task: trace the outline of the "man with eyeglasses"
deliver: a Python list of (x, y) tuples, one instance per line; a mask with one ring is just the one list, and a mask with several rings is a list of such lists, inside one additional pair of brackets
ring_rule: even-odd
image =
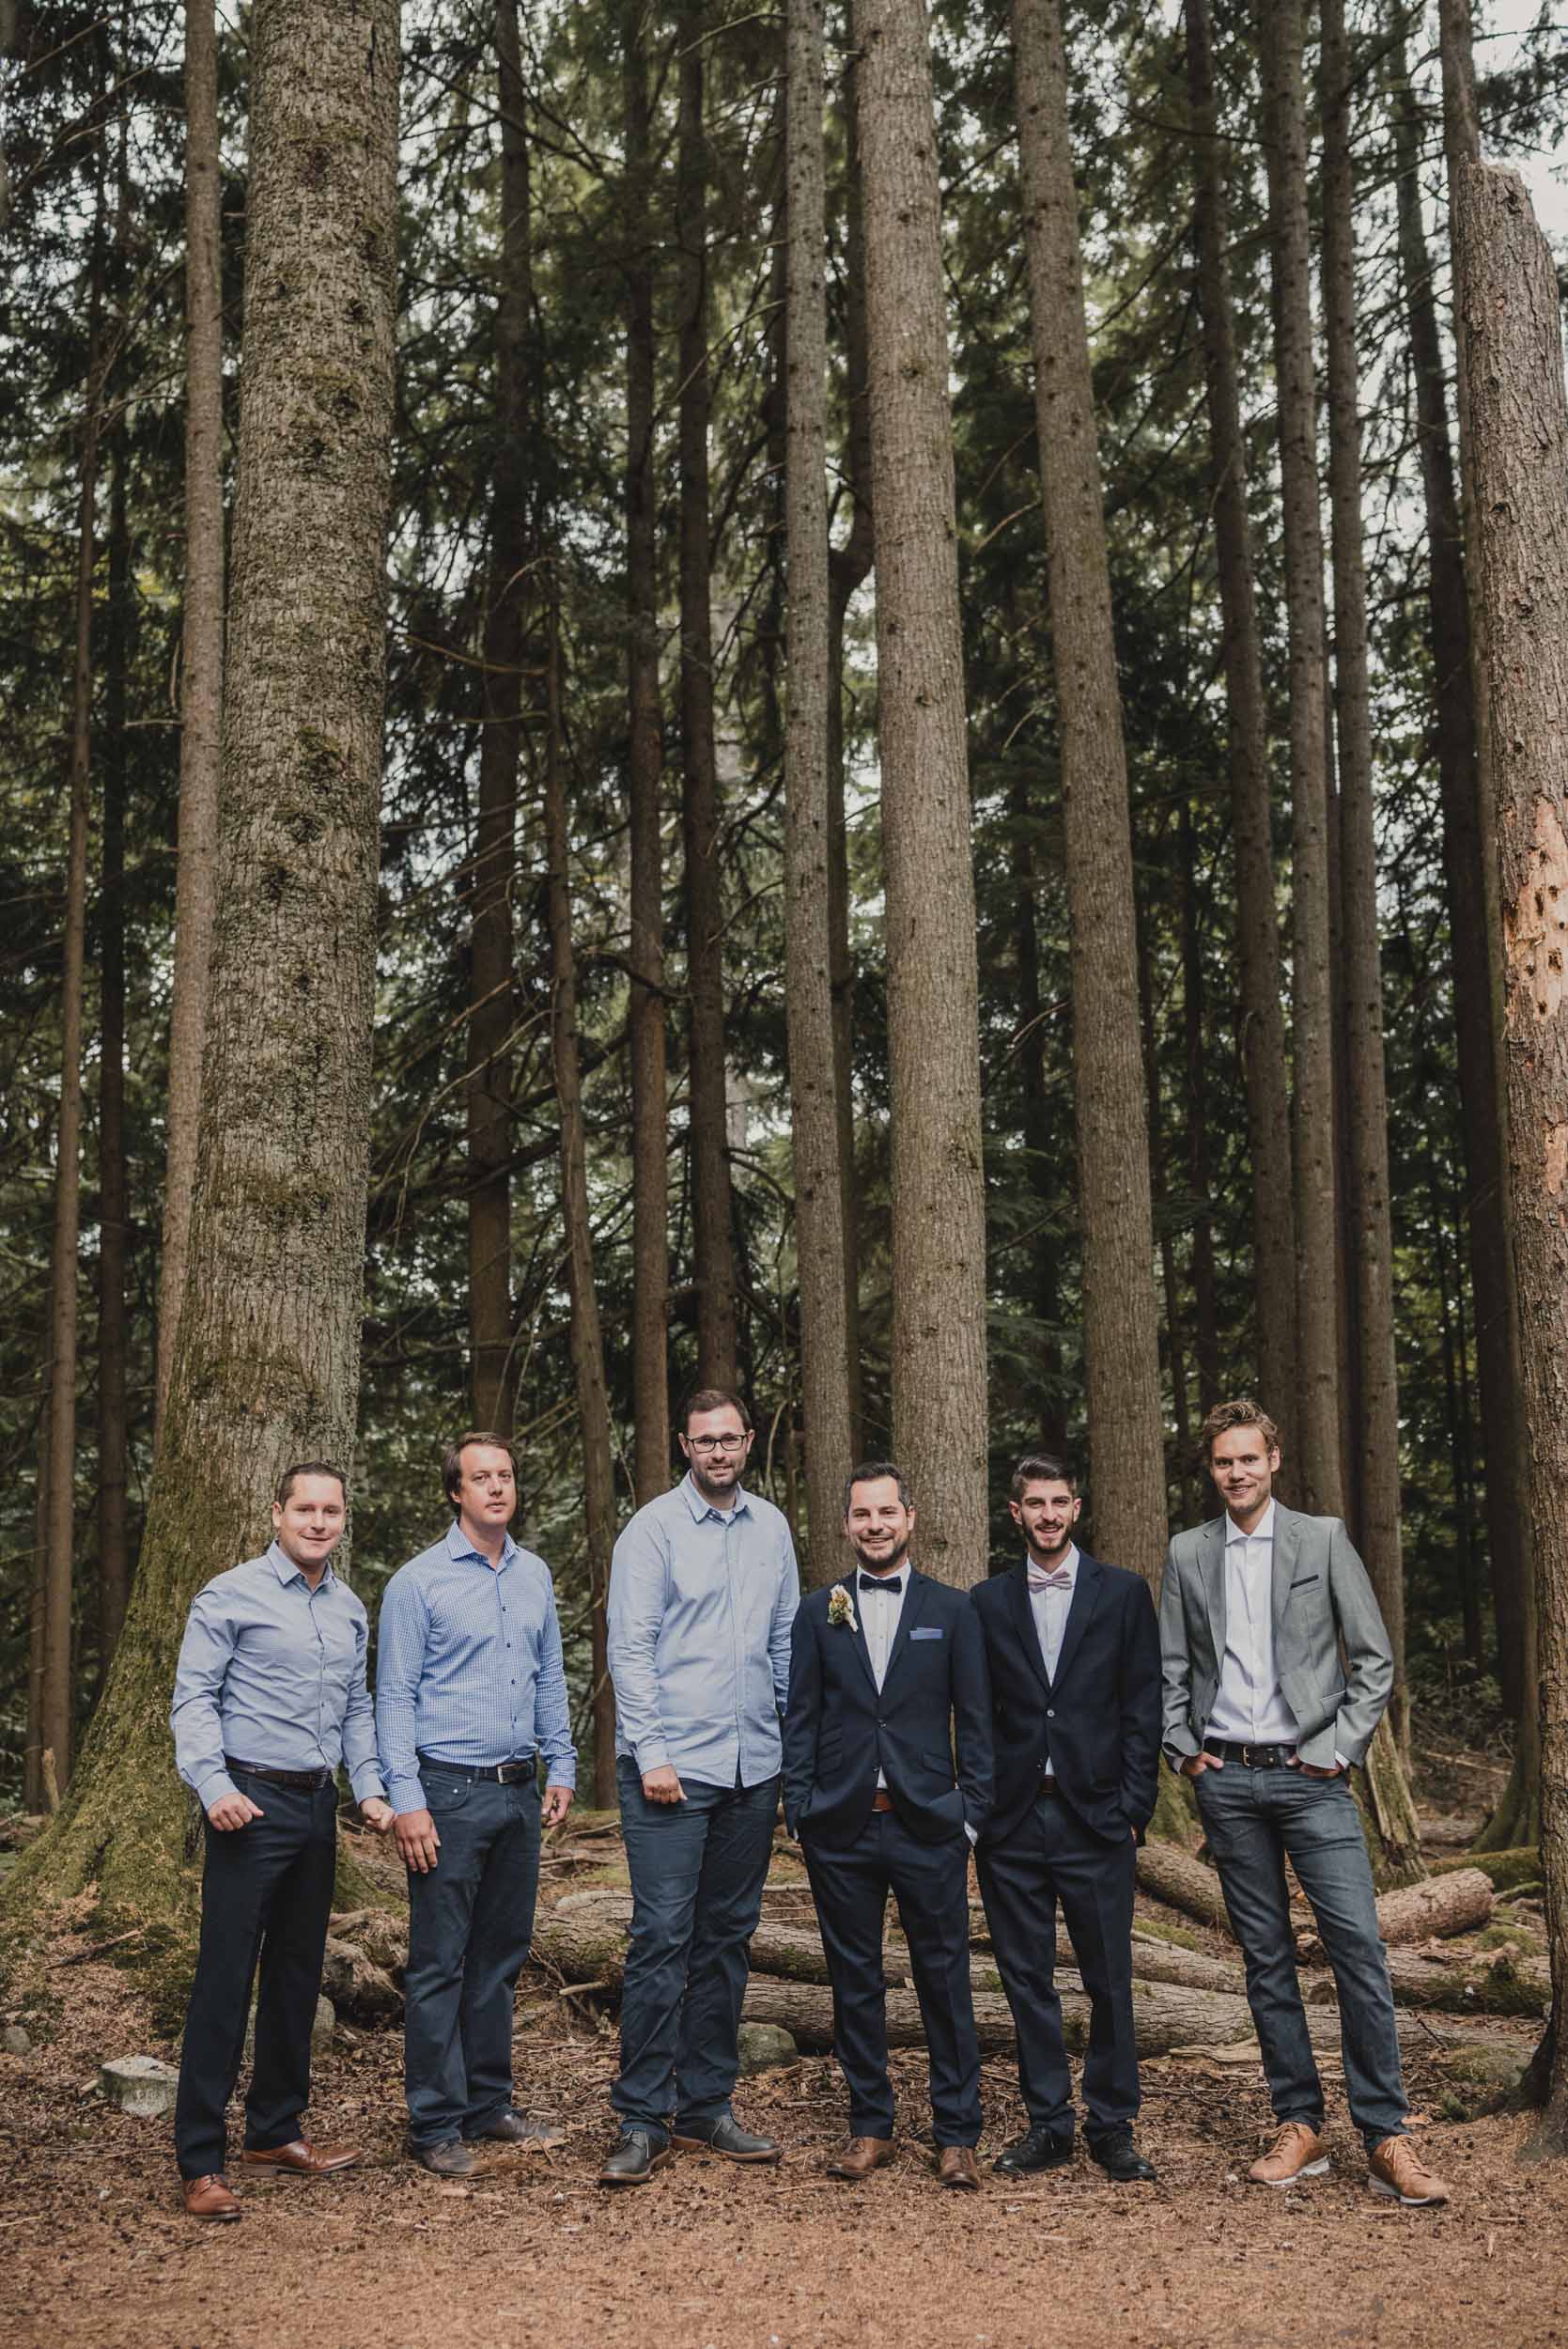
[(744, 1404), (731, 1392), (706, 1387), (691, 1394), (681, 1417), (687, 1477), (632, 1516), (614, 1547), (608, 1601), (608, 1661), (615, 1690), (618, 1795), (634, 1904), (622, 1998), (620, 2073), (611, 2095), (622, 2130), (599, 2175), (605, 2186), (642, 2185), (681, 2147), (752, 2164), (777, 2161), (779, 2145), (738, 2125), (731, 2108), (750, 1940), (758, 1921), (780, 1794), (781, 1731), (800, 1579), (788, 1524), (780, 1511), (740, 1484), (753, 1437)]

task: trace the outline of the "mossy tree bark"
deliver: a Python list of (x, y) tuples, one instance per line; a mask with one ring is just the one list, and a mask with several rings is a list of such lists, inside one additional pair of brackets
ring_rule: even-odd
[(628, 777), (629, 848), (629, 1047), (631, 1081), (634, 1288), (632, 1324), (635, 1496), (642, 1506), (668, 1487), (671, 1465), (667, 1338), (669, 1283), (667, 1049), (663, 929), (663, 849), (660, 798), (663, 763), (659, 645), (655, 450), (656, 374), (654, 229), (651, 212), (651, 106), (643, 0), (628, 0), (623, 21), (627, 367)]
[[(1556, 2013), (1568, 2001), (1568, 1337), (1562, 1307), (1568, 1269), (1568, 788), (1561, 746), (1568, 736), (1568, 399), (1556, 267), (1517, 174), (1467, 162), (1458, 169), (1455, 261), (1459, 335), (1468, 393), (1475, 535), (1472, 588), (1480, 608), (1481, 681), (1492, 755), (1504, 956), (1511, 1189), (1528, 1427), (1542, 1703), (1541, 1837)], [(1551, 2067), (1542, 2142), (1568, 2152), (1568, 2035), (1559, 2032)]]
[(179, 791), (174, 975), (170, 1027), (163, 1245), (160, 1271), (155, 1426), (162, 1435), (187, 1266), (213, 917), (221, 756), (225, 535), (222, 490), (223, 352), (217, 43), (213, 0), (186, 0), (185, 570), (181, 617)]
[(1079, 1170), (1089, 1486), (1096, 1550), (1157, 1581), (1168, 1539), (1163, 1415), (1157, 1331), (1149, 1134), (1144, 1102), (1129, 803), (1068, 117), (1067, 72), (1058, 0), (1013, 0), (1017, 113), (1052, 648), (1061, 720), (1061, 759), (1074, 1030), (1074, 1086)]
[(787, 698), (784, 739), (785, 812), (785, 989), (801, 1328), (801, 1374), (808, 1517), (807, 1580), (831, 1582), (841, 1557), (839, 1486), (850, 1459), (851, 1427), (831, 968), (829, 697), (831, 693), (827, 464), (826, 200), (823, 121), (825, 101), (823, 0), (789, 0), (786, 26), (787, 281), (785, 366), (787, 609)]
[(877, 528), (878, 715), (887, 899), (887, 1001), (891, 1103), (893, 1447), (918, 1481), (918, 1554), (926, 1572), (963, 1587), (986, 1574), (986, 1254), (978, 1028), (978, 969), (946, 316), (939, 234), (940, 208), (927, 16), (923, 0), (855, 0), (857, 108), (863, 186), (873, 510)]
[(189, 1599), (214, 1574), (264, 1545), (274, 1478), (292, 1456), (350, 1459), (354, 1437), (368, 1155), (379, 801), (385, 661), (385, 537), (392, 416), (398, 49), (397, 0), (258, 0), (251, 19), (252, 101), (243, 369), (219, 877), (189, 1277), (139, 1575), (113, 1669), (65, 1807), (11, 1875), (7, 1904), (26, 1906), (97, 1882), (106, 1914), (164, 1921), (190, 1912), (193, 1814), (172, 1768), (166, 1712)]

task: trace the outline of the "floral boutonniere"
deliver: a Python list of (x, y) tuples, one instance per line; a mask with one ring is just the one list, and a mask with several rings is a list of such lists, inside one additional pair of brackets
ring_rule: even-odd
[(847, 1626), (852, 1629), (859, 1630), (849, 1592), (846, 1586), (838, 1582), (831, 1589), (829, 1601), (828, 1619), (831, 1626)]

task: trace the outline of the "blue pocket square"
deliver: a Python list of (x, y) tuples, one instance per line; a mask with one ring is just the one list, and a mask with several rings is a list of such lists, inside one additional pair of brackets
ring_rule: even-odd
[(944, 1637), (944, 1631), (939, 1627), (924, 1626), (912, 1628), (909, 1634), (911, 1641), (924, 1640), (939, 1640)]

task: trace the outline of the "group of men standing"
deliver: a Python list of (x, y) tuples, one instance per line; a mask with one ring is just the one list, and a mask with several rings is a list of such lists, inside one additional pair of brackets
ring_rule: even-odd
[[(927, 2046), (937, 2175), (947, 2187), (979, 2188), (980, 2062), (970, 1983), (970, 1852), (1016, 2031), (1027, 2129), (993, 2164), (1015, 2177), (1071, 2161), (1075, 2119), (1055, 1971), (1059, 1905), (1092, 2012), (1082, 2080), (1088, 2154), (1116, 2182), (1156, 2175), (1133, 2140), (1140, 2093), (1131, 1968), (1136, 1848), (1155, 1809), (1160, 1751), (1189, 1777), (1237, 1937), (1278, 2126), (1250, 2177), (1281, 2186), (1327, 2168), (1323, 2096), (1296, 1977), (1285, 1860), (1312, 1904), (1340, 1992), (1348, 2100), (1376, 2188), (1410, 2204), (1449, 2199), (1413, 2149), (1368, 1858), (1346, 1773), (1364, 1754), (1392, 1685), (1389, 1645), (1365, 1573), (1339, 1520), (1304, 1517), (1274, 1501), (1278, 1431), (1249, 1399), (1218, 1408), (1203, 1433), (1223, 1513), (1171, 1544), (1158, 1623), (1146, 1580), (1079, 1549), (1079, 1495), (1068, 1462), (1042, 1452), (1017, 1463), (1009, 1501), (1024, 1556), (970, 1595), (918, 1571), (914, 1495), (896, 1463), (867, 1461), (846, 1479), (844, 1527), (854, 1571), (802, 1599), (787, 1520), (743, 1482), (753, 1432), (737, 1395), (699, 1389), (682, 1414), (683, 1480), (633, 1516), (615, 1545), (607, 1610), (620, 1809), (633, 1898), (606, 2186), (642, 2185), (684, 2148), (768, 2164), (782, 2148), (735, 2117), (738, 2023), (779, 1808), (805, 1859), (833, 1992), (834, 2048), (848, 2092), (848, 2135), (829, 2173), (862, 2181), (894, 2151), (882, 1955), (888, 1893), (896, 1898)], [(310, 2036), (332, 1896), (336, 1767), (342, 1763), (368, 1824), (395, 1834), (411, 1886), (405, 2050), (410, 2153), (440, 2176), (471, 2176), (499, 2146), (551, 2146), (564, 2131), (512, 2105), (512, 2003), (533, 1929), (542, 1828), (567, 1816), (576, 1781), (560, 1632), (549, 1570), (510, 1538), (517, 1489), (509, 1447), (477, 1432), (445, 1455), (450, 1530), (392, 1578), (380, 1611), (375, 1714), (365, 1682), (365, 1611), (329, 1565), (346, 1518), (342, 1475), (322, 1462), (291, 1468), (280, 1484), (270, 1551), (211, 1582), (192, 1606), (172, 1707), (179, 1768), (208, 1813), (202, 1940), (181, 2063), (175, 2137), (188, 2210), (201, 2218), (241, 2216), (225, 2172), (225, 2109), (239, 2073), (252, 1979), (260, 1974), (243, 2163), (309, 2176), (347, 2167), (359, 2155), (306, 2138)]]

